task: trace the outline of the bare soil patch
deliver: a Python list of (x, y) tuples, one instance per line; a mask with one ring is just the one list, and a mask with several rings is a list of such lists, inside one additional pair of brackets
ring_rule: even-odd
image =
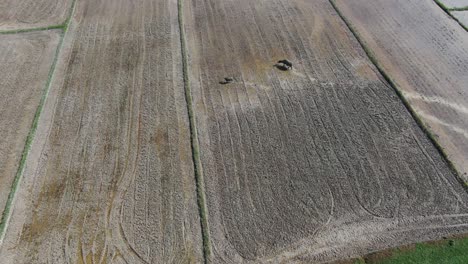
[(450, 13), (461, 23), (466, 27), (468, 27), (468, 11), (451, 11)]
[(404, 0), (390, 1), (381, 0), (377, 1), (357, 0), (352, 4), (348, 1), (337, 0), (336, 4), (346, 18), (355, 29), (382, 68), (394, 82), (404, 97), (443, 149), (465, 181), (468, 181), (468, 92), (467, 88), (468, 78), (468, 35), (465, 30), (449, 17), (433, 1), (408, 1)]
[(59, 38), (59, 31), (49, 31), (14, 35), (0, 35), (0, 70), (1, 74), (0, 83), (0, 201), (0, 216), (3, 211), (15, 176), (17, 172), (28, 134), (31, 128), (36, 111), (44, 91)]
[[(357, 41), (328, 1), (277, 0), (261, 1), (201, 1), (188, 1), (184, 11), (188, 45), (190, 81), (194, 99), (206, 191), (213, 263), (319, 263), (357, 256), (380, 249), (439, 237), (445, 234), (467, 230), (468, 196), (442, 157), (412, 117), (393, 89), (378, 73)], [(295, 67), (284, 72), (273, 66), (283, 58), (291, 61)], [(227, 85), (218, 84), (226, 76), (232, 76), (236, 81)]]
[(5, 0), (0, 3), (0, 31), (7, 30), (17, 30), (31, 28), (35, 28), (51, 26), (61, 24), (64, 22), (68, 14), (69, 9), (73, 0), (20, 0), (22, 1), (14, 0)]
[(468, 7), (468, 0), (437, 0), (440, 2), (446, 7), (449, 8), (459, 8)]
[(50, 93), (41, 118), (8, 230), (0, 251), (0, 259), (5, 263), (202, 263), (200, 223), (196, 201), (195, 182), (191, 155), (189, 127), (182, 75), (182, 64), (176, 1), (122, 1), (107, 0), (103, 1), (79, 1), (60, 56)]

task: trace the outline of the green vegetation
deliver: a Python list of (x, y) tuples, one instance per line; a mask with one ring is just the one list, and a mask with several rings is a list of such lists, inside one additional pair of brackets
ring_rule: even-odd
[(466, 7), (451, 8), (450, 7), (449, 11), (467, 11), (468, 10), (468, 6), (464, 6)]
[(449, 239), (432, 243), (421, 243), (414, 246), (401, 249), (394, 249), (380, 253), (370, 255), (364, 258), (364, 260), (358, 260), (353, 264), (464, 264), (468, 263), (468, 237), (455, 239)]
[(355, 260), (354, 264), (366, 264), (365, 260), (362, 258), (358, 258), (360, 259)]
[(182, 59), (184, 87), (185, 89), (185, 96), (190, 126), (190, 134), (192, 153), (192, 157), (194, 165), (194, 170), (196, 181), (197, 199), (201, 224), (203, 245), (204, 263), (211, 263), (211, 244), (209, 236), (209, 231), (204, 184), (203, 174), (199, 154), (199, 145), (196, 124), (196, 118), (193, 109), (191, 90), (188, 75), (188, 61), (183, 17), (183, 0), (178, 0), (178, 17), (180, 36)]
[(65, 28), (66, 24), (64, 23), (65, 24), (55, 25), (44, 27), (32, 28), (24, 29), (10, 30), (0, 31), (0, 34), (14, 34), (31, 32), (40, 31), (50, 30), (57, 29), (61, 29), (63, 30)]
[(31, 128), (29, 132), (26, 140), (24, 149), (22, 153), (18, 169), (12, 184), (0, 222), (0, 242), (3, 240), (8, 222), (11, 215), (11, 208), (26, 165), (26, 160), (29, 154), (34, 137), (38, 126), (38, 122), (48, 95), (58, 59), (60, 51), (62, 47), (65, 34), (72, 14), (75, 7), (76, 0), (73, 0), (72, 5), (69, 12), (69, 16), (66, 21), (62, 25), (43, 28), (19, 30), (9, 33), (5, 31), (0, 33), (1, 34), (11, 34), (43, 30), (56, 29), (62, 29), (62, 33), (54, 56), (53, 62), (50, 68), (44, 91), (36, 111)]

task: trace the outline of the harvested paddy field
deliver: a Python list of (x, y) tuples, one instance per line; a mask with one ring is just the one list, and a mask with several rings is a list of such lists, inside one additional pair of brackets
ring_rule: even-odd
[[(212, 263), (294, 263), (298, 262), (311, 263), (330, 261), (401, 244), (436, 238), (451, 232), (468, 231), (467, 194), (429, 139), (419, 127), (394, 90), (379, 74), (357, 41), (328, 1), (277, 0), (261, 1), (240, 0), (236, 1), (199, 0), (186, 2), (184, 12), (190, 85), (193, 95), (206, 195), (210, 245)], [(272, 65), (286, 58), (294, 64), (292, 70)]]
[[(45, 102), (12, 208), (5, 235), (0, 234), (0, 263), (321, 263), (346, 259), (388, 248), (468, 232), (468, 194), (445, 159), (370, 58), (329, 0), (193, 0), (78, 0), (65, 11), (72, 17), (61, 16), (64, 38), (54, 31), (0, 35), (18, 41), (35, 34), (49, 40), (33, 53), (24, 47), (16, 60), (37, 62), (0, 65), (9, 75), (0, 85), (24, 104), (27, 90), (15, 94), (12, 87), (33, 85), (44, 75), (43, 88), (54, 57), (52, 45), (59, 51)], [(466, 96), (462, 88), (466, 70), (466, 32), (434, 4), (399, 0), (401, 10), (383, 0), (378, 0), (382, 9), (373, 7), (364, 0), (354, 0), (365, 12), (359, 15), (366, 28), (370, 51), (375, 51), (407, 100), (431, 130), (459, 170), (464, 140), (446, 126), (434, 121), (436, 117), (458, 127), (466, 126)], [(25, 109), (15, 112), (18, 103), (5, 99), (5, 132), (11, 133), (22, 122), (11, 122), (10, 118), (24, 119)], [(25, 134), (12, 135), (5, 149), (24, 148)], [(12, 60), (6, 40), (0, 45), (0, 60)], [(420, 14), (416, 6), (433, 15), (427, 29), (412, 20), (425, 21), (429, 15)], [(356, 10), (339, 1), (352, 21)], [(387, 21), (391, 17), (410, 28), (402, 29)], [(10, 71), (25, 73), (13, 83)], [(404, 29), (401, 41), (393, 34)], [(33, 72), (30, 67), (40, 68), (45, 74)], [(48, 69), (42, 63), (47, 61), (40, 56), (50, 58)], [(11, 163), (13, 172), (19, 161)]]
[(78, 1), (70, 26), (66, 34), (48, 98), (38, 128), (6, 235), (0, 250), (1, 263), (202, 263), (201, 234), (191, 153), (189, 127), (182, 72), (182, 62), (176, 1), (127, 1), (103, 0), (99, 1)]
[(11, 30), (20, 30), (34, 28), (45, 27), (57, 25), (64, 23), (73, 0), (2, 0), (0, 3), (0, 31)]
[(36, 111), (41, 101), (55, 53), (59, 38), (59, 32), (55, 31), (30, 33), (19, 35), (0, 35), (0, 71), (3, 75), (0, 79), (0, 181), (0, 215), (4, 210), (10, 190), (15, 179), (27, 138), (33, 123)]
[(468, 181), (468, 73), (468, 35), (462, 27), (449, 17), (432, 1), (399, 0), (391, 1), (380, 0), (376, 1), (361, 0), (351, 1), (336, 0), (336, 5), (346, 19), (354, 29), (371, 52), (382, 69), (393, 81), (403, 97), (432, 134), (464, 179)]

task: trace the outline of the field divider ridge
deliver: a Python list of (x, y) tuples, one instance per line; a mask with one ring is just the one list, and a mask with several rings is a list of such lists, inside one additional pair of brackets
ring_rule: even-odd
[(65, 25), (65, 23), (56, 25), (49, 26), (33, 28), (19, 29), (6, 30), (0, 31), (0, 35), (8, 35), (24, 33), (35, 32), (40, 31), (44, 31), (58, 29), (64, 29)]
[[(41, 115), (48, 96), (55, 70), (63, 43), (66, 32), (76, 5), (76, 0), (72, 0), (72, 4), (67, 18), (63, 24), (53, 29), (61, 29), (59, 42), (55, 51), (54, 58), (47, 77), (45, 88), (43, 92), (38, 106), (36, 110), (30, 130), (27, 136), (24, 148), (22, 152), (18, 169), (13, 181), (0, 222), (0, 247), (3, 242), (8, 224), (11, 216), (11, 211), (19, 185), (23, 175), (27, 159), (37, 130), (39, 119)], [(20, 31), (24, 32), (41, 31), (40, 30)], [(11, 35), (15, 33), (7, 33)], [(0, 32), (0, 34), (6, 34), (1, 32)]]
[(190, 126), (190, 136), (193, 164), (196, 183), (197, 201), (199, 212), (202, 236), (203, 248), (203, 253), (204, 263), (211, 263), (211, 245), (208, 221), (208, 213), (206, 203), (206, 197), (205, 192), (203, 172), (199, 154), (200, 154), (200, 150), (196, 122), (196, 117), (194, 111), (193, 102), (188, 73), (188, 59), (184, 26), (183, 13), (183, 0), (177, 0), (178, 14), (178, 19), (180, 40), (184, 89), (188, 115)]
[(436, 148), (443, 158), (448, 165), (450, 169), (456, 177), (456, 179), (462, 186), (468, 194), (468, 183), (464, 181), (459, 172), (453, 163), (449, 158), (447, 154), (443, 148), (438, 142), (435, 137), (432, 133), (424, 124), (422, 120), (401, 92), (396, 83), (383, 69), (376, 58), (372, 51), (367, 47), (357, 31), (352, 25), (345, 17), (340, 11), (334, 0), (329, 0), (329, 1), (339, 16), (343, 21), (349, 29), (358, 42), (365, 52), (367, 56), (375, 67), (385, 80), (394, 90), (420, 128), (429, 139)]

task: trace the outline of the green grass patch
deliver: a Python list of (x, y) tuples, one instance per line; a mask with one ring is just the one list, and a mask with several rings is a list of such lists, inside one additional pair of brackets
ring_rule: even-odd
[(365, 257), (365, 264), (468, 264), (468, 237), (461, 238), (447, 239), (438, 242), (420, 243), (413, 246), (387, 251), (384, 253), (379, 253)]
[(54, 25), (45, 27), (29, 28), (25, 29), (20, 29), (10, 30), (0, 31), (0, 34), (6, 35), (8, 34), (12, 34), (25, 33), (39, 31), (43, 31), (56, 29), (60, 29), (64, 30), (66, 26), (66, 24), (62, 24), (58, 25)]
[(466, 11), (468, 10), (468, 6), (466, 6), (464, 7), (450, 8), (449, 7), (449, 11)]

